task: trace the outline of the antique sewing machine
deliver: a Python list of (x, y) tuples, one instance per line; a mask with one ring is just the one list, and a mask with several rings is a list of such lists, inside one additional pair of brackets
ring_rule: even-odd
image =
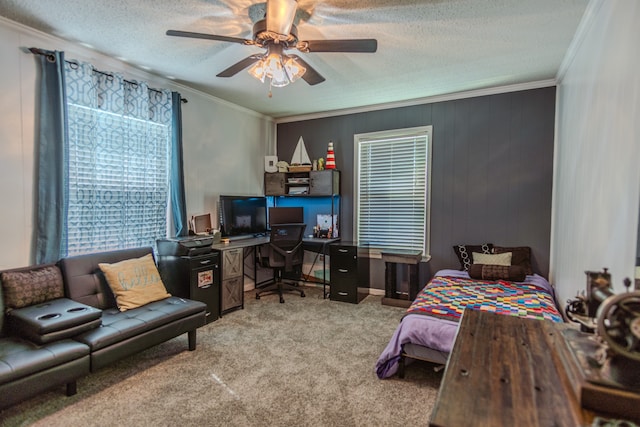
[(602, 272), (587, 272), (587, 283), (586, 292), (569, 301), (565, 310), (568, 319), (580, 325), (580, 331), (569, 328), (563, 332), (569, 348), (575, 359), (574, 378), (577, 393), (583, 407), (640, 421), (640, 289), (630, 290), (631, 282), (628, 278), (624, 280), (625, 292), (616, 295), (611, 286), (611, 276), (605, 268)]

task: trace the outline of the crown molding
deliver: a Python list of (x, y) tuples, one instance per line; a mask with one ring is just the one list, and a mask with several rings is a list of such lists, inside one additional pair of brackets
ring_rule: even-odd
[(556, 86), (557, 82), (556, 79), (545, 80), (502, 86), (492, 87), (432, 96), (402, 101), (338, 110), (301, 115), (284, 117), (273, 119), (276, 124), (302, 121), (353, 114), (396, 108), (426, 104), (469, 98), (499, 94)]

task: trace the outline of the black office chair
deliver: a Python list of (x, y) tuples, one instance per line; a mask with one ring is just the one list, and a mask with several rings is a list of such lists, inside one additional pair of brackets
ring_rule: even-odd
[(278, 293), (280, 297), (280, 303), (284, 303), (284, 299), (283, 295), (284, 291), (291, 291), (300, 293), (300, 297), (305, 297), (305, 293), (297, 284), (289, 283), (283, 281), (283, 273), (287, 273), (295, 271), (295, 267), (303, 264), (304, 252), (302, 240), (306, 224), (279, 224), (277, 225), (271, 225), (270, 240), (269, 244), (258, 249), (260, 252), (258, 256), (261, 264), (265, 267), (274, 269), (274, 283), (264, 288), (259, 289), (256, 293), (256, 299), (260, 299), (260, 296), (266, 293)]

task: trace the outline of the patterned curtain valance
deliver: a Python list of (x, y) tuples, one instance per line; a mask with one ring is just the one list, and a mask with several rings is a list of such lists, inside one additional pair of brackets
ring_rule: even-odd
[(95, 69), (91, 64), (65, 61), (65, 72), (67, 80), (67, 98), (69, 103), (102, 110), (143, 120), (148, 120), (161, 124), (170, 125), (172, 120), (171, 113), (171, 92), (167, 89), (155, 89), (149, 88), (147, 83), (127, 80), (119, 73), (106, 73)]

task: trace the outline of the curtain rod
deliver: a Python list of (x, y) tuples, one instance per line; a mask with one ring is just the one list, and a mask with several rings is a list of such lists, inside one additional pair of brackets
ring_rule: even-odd
[[(33, 47), (28, 49), (31, 53), (44, 56), (51, 62), (55, 62), (55, 56), (49, 51), (38, 48)], [(107, 76), (113, 77), (113, 74), (111, 73), (101, 71), (92, 66), (92, 70), (93, 72)], [(133, 85), (137, 85), (138, 83), (134, 81), (123, 79), (123, 81), (129, 84)], [(78, 66), (79, 64), (73, 61), (65, 60), (65, 62), (69, 64)], [(187, 99), (180, 96), (181, 103), (188, 103)], [(159, 93), (162, 91), (152, 88), (147, 88), (150, 90)]]

